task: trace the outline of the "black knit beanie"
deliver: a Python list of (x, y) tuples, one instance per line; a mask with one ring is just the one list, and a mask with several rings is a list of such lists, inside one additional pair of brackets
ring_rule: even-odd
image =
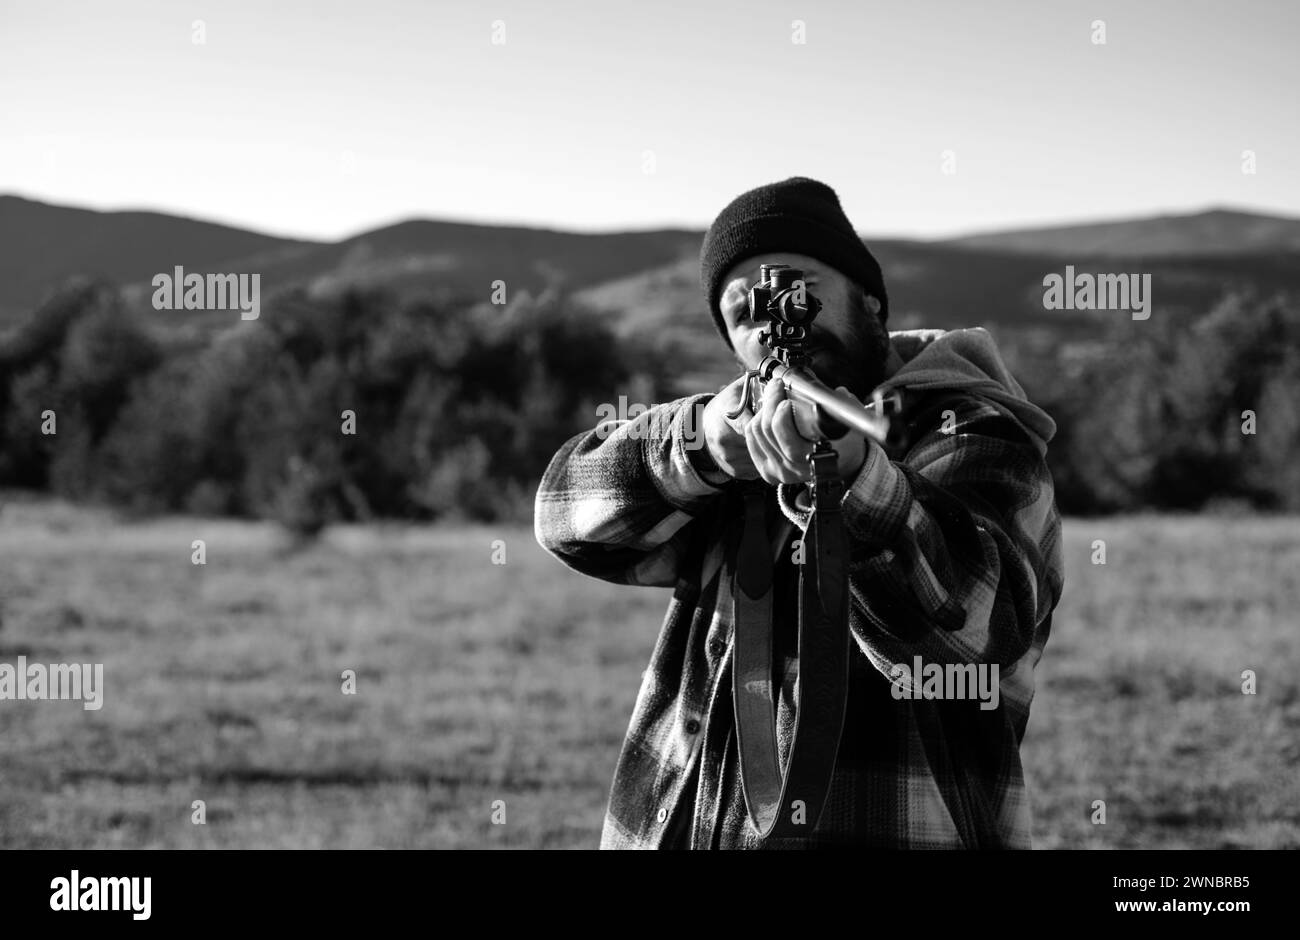
[(723, 277), (738, 262), (761, 253), (781, 251), (808, 255), (827, 263), (858, 283), (881, 303), (879, 318), (883, 324), (888, 316), (888, 304), (881, 269), (848, 220), (832, 187), (807, 177), (794, 177), (747, 191), (725, 206), (706, 233), (701, 252), (701, 283), (718, 331), (731, 346), (719, 306)]

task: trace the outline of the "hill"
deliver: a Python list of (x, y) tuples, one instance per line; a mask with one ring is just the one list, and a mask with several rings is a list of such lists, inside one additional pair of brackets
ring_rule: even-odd
[[(1103, 326), (1125, 313), (1047, 310), (1043, 306), (1043, 277), (1051, 272), (1063, 273), (1067, 261), (1049, 254), (972, 248), (951, 244), (894, 240), (868, 241), (883, 268), (891, 302), (890, 329), (990, 327), (1010, 358), (1040, 359), (1056, 347), (1082, 348), (1094, 346)], [(736, 370), (715, 332), (701, 295), (697, 261), (688, 259), (578, 291), (577, 298), (601, 310), (619, 333), (674, 359), (682, 366), (680, 389), (684, 392), (723, 382)], [(1070, 261), (1078, 273), (1150, 273), (1153, 313), (1162, 317), (1189, 317), (1205, 311), (1230, 290), (1248, 288), (1264, 293), (1300, 289), (1300, 252), (1272, 251), (1252, 255), (1184, 256), (1134, 258), (1080, 257)]]
[(177, 264), (196, 271), (236, 258), (257, 259), (261, 264), (312, 248), (317, 243), (280, 238), (225, 225), (161, 213), (144, 211), (103, 212), (44, 203), (11, 195), (0, 195), (0, 321), (27, 313), (37, 306), (49, 290), (73, 275), (102, 276), (119, 283), (147, 282), (158, 272), (171, 270)]
[(683, 229), (601, 234), (572, 233), (547, 229), (411, 219), (331, 243), (288, 240), (222, 225), (150, 212), (103, 212), (52, 205), (14, 196), (0, 196), (0, 323), (35, 309), (47, 292), (74, 275), (99, 275), (133, 289), (133, 296), (146, 296), (151, 277), (181, 264), (189, 273), (240, 272), (260, 273), (263, 294), (304, 284), (317, 293), (331, 293), (352, 285), (383, 285), (404, 293), (430, 289), (470, 293), (487, 300), (494, 281), (505, 281), (508, 292), (556, 287), (574, 288), (618, 278), (697, 254), (702, 233)]
[[(14, 196), (0, 196), (0, 327), (34, 310), (47, 292), (75, 275), (102, 275), (123, 286), (131, 306), (146, 307), (151, 276), (180, 264), (189, 272), (259, 272), (263, 298), (282, 289), (305, 285), (316, 296), (332, 296), (351, 286), (384, 286), (400, 294), (449, 293), (488, 299), (494, 282), (504, 281), (509, 297), (550, 287), (566, 288), (597, 309), (624, 335), (636, 335), (657, 352), (675, 355), (695, 384), (723, 379), (733, 368), (713, 334), (699, 290), (697, 260), (702, 232), (686, 229), (589, 234), (537, 228), (412, 219), (330, 243), (284, 239), (228, 226), (151, 212), (102, 212), (52, 205)], [(891, 328), (989, 326), (1013, 344), (1031, 339), (1040, 347), (1095, 335), (1097, 322), (1115, 314), (1043, 310), (1042, 277), (1071, 263), (1081, 273), (1151, 273), (1155, 310), (1166, 316), (1205, 309), (1230, 288), (1246, 286), (1263, 291), (1300, 288), (1300, 220), (1224, 210), (1203, 213), (983, 234), (937, 242), (868, 239), (883, 267), (891, 296)], [(159, 316), (154, 324), (201, 342), (211, 331), (229, 325), (230, 316), (220, 313)]]
[(1300, 220), (1224, 209), (1214, 209), (1190, 215), (1162, 215), (1148, 218), (1115, 220), (1106, 222), (999, 231), (948, 239), (946, 244), (968, 248), (1060, 256), (1130, 257), (1137, 258), (1174, 257), (1227, 254), (1236, 255), (1300, 251)]
[(573, 233), (548, 229), (425, 220), (411, 220), (365, 233), (272, 263), (263, 272), (263, 283), (272, 288), (306, 283), (318, 291), (330, 292), (349, 285), (386, 286), (401, 292), (434, 287), (470, 293), (488, 300), (494, 281), (504, 281), (508, 292), (520, 290), (535, 292), (547, 287), (576, 288), (621, 277), (696, 255), (702, 233), (685, 230), (660, 230), (598, 234)]

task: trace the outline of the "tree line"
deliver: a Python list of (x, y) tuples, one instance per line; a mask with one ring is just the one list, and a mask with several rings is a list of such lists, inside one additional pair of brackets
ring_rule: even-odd
[[(527, 520), (539, 477), (560, 442), (594, 423), (600, 406), (635, 388), (639, 400), (665, 401), (672, 365), (614, 334), (598, 315), (562, 295), (522, 296), (504, 307), (453, 299), (401, 299), (381, 291), (350, 291), (324, 301), (297, 290), (272, 297), (260, 319), (195, 339), (158, 330), (109, 283), (81, 281), (68, 286), (0, 338), (0, 486), (43, 490), (69, 499), (110, 504), (134, 513), (184, 512), (274, 519), (303, 534), (333, 522), (381, 518)], [(1062, 511), (1073, 514), (1200, 508), (1224, 500), (1264, 510), (1300, 510), (1300, 307), (1295, 298), (1233, 294), (1203, 315), (1116, 323), (1085, 358), (1021, 357), (1026, 387), (1059, 423), (1049, 454)]]

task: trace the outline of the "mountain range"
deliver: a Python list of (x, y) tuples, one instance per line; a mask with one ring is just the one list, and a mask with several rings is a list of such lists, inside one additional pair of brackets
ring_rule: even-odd
[[(282, 288), (300, 286), (324, 295), (355, 285), (380, 285), (405, 293), (434, 289), (487, 299), (499, 280), (511, 294), (560, 287), (596, 309), (622, 334), (647, 335), (685, 347), (704, 342), (712, 330), (697, 280), (701, 230), (674, 229), (588, 234), (540, 228), (412, 219), (331, 242), (280, 238), (240, 228), (158, 212), (93, 210), (53, 205), (13, 195), (0, 195), (0, 327), (34, 311), (48, 293), (75, 275), (103, 276), (128, 288), (128, 296), (147, 299), (151, 277), (182, 265), (187, 273), (260, 273), (264, 298)], [(1050, 311), (1043, 308), (1043, 277), (1071, 265), (1077, 272), (1151, 273), (1156, 311), (1202, 309), (1229, 287), (1300, 290), (1300, 220), (1220, 208), (1198, 213), (984, 233), (943, 240), (867, 239), (883, 268), (891, 302), (891, 328), (975, 326), (1069, 338), (1089, 329), (1098, 313)], [(160, 321), (184, 314), (160, 310)]]

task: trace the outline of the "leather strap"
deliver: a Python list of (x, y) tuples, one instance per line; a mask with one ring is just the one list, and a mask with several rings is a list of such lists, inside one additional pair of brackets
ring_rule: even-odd
[(734, 637), (733, 694), (742, 787), (751, 824), (762, 839), (807, 836), (815, 828), (824, 806), (836, 760), (846, 705), (849, 658), (847, 544), (840, 507), (844, 487), (836, 471), (836, 453), (822, 440), (814, 452), (814, 510), (805, 535), (805, 563), (800, 570), (798, 642), (799, 675), (794, 734), (784, 772), (779, 763), (773, 678), (772, 584), (773, 568), (766, 532), (766, 485), (746, 487), (744, 526), (737, 558), (733, 596)]

